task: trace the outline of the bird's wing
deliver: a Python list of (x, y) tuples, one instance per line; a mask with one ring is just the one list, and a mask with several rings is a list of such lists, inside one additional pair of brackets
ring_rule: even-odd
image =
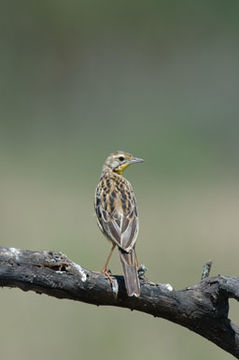
[(134, 246), (137, 238), (138, 230), (138, 218), (137, 213), (135, 196), (133, 195), (131, 199), (124, 198), (120, 192), (116, 193), (107, 194), (96, 192), (95, 210), (97, 215), (98, 220), (98, 224), (103, 233), (110, 239), (116, 243), (118, 247), (127, 252), (129, 252)]

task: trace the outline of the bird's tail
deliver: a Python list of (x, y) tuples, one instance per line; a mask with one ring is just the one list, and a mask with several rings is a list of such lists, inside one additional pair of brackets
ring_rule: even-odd
[(136, 297), (140, 296), (140, 285), (138, 276), (137, 265), (135, 250), (133, 249), (128, 253), (119, 248), (118, 247), (119, 250), (120, 258), (123, 268), (125, 284), (128, 296), (136, 296)]

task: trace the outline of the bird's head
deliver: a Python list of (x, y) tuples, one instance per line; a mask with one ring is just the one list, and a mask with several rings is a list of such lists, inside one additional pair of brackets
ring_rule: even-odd
[(107, 158), (104, 164), (104, 168), (109, 168), (113, 171), (121, 175), (122, 175), (125, 169), (131, 165), (137, 163), (143, 162), (145, 160), (138, 158), (137, 158), (130, 154), (125, 152), (120, 151), (116, 151), (118, 152), (111, 153)]

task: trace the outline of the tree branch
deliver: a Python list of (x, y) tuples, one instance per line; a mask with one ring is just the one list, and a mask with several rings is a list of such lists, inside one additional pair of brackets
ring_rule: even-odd
[(228, 299), (233, 298), (239, 301), (239, 278), (224, 276), (206, 277), (199, 283), (181, 290), (173, 290), (169, 284), (155, 284), (141, 279), (141, 294), (139, 298), (127, 296), (122, 276), (114, 276), (113, 287), (107, 278), (102, 274), (88, 270), (74, 263), (61, 253), (48, 251), (31, 251), (0, 247), (0, 286), (7, 287), (17, 287), (25, 291), (32, 290), (39, 294), (44, 293), (50, 296), (75, 300), (97, 305), (108, 305), (122, 307), (147, 313), (157, 317), (161, 317), (181, 325), (201, 335), (239, 359), (239, 328), (228, 319), (229, 304)]

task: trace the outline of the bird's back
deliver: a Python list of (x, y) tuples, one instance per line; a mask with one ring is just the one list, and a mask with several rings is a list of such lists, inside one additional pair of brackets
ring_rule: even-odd
[(131, 184), (124, 177), (113, 172), (105, 170), (103, 171), (98, 185), (96, 190), (95, 203), (95, 210), (97, 215), (99, 227), (106, 236), (120, 247), (126, 250), (134, 247), (138, 231), (138, 220), (135, 196)]

